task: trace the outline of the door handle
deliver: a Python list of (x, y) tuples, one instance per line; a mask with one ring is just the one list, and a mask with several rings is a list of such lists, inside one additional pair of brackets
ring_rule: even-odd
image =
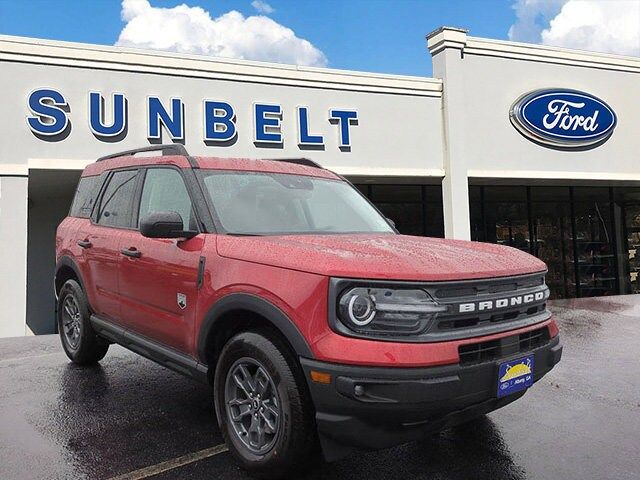
[(141, 253), (141, 252), (134, 247), (131, 247), (127, 249), (122, 249), (121, 252), (123, 255), (128, 256), (134, 258), (140, 258), (142, 254)]
[(87, 239), (83, 240), (77, 241), (77, 245), (83, 248), (88, 248), (92, 247), (92, 243), (88, 240)]

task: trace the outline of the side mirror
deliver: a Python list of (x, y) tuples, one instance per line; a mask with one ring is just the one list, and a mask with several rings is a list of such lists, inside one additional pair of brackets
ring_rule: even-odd
[(187, 231), (183, 230), (183, 218), (176, 212), (170, 211), (168, 212), (153, 212), (140, 220), (140, 231), (143, 236), (150, 238), (184, 238), (188, 239), (193, 237), (199, 233), (195, 231)]
[(385, 217), (388, 223), (395, 229), (396, 229), (396, 225), (394, 221), (391, 219), (387, 217)]

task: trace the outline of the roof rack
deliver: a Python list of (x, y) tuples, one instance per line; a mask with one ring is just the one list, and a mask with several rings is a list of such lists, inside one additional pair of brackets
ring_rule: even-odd
[(160, 151), (162, 156), (167, 156), (172, 155), (190, 157), (185, 147), (180, 144), (166, 144), (162, 145), (157, 145), (124, 151), (100, 157), (95, 161), (99, 162), (105, 160), (126, 156), (132, 156), (138, 153), (147, 152)]
[(310, 159), (306, 158), (275, 158), (267, 160), (290, 163), (310, 167), (324, 169), (321, 165), (314, 161)]
[[(123, 151), (100, 157), (96, 161), (98, 162), (110, 159), (127, 156), (132, 156), (139, 153), (156, 151), (161, 153), (161, 156), (183, 156), (188, 159), (193, 168), (198, 168), (194, 158), (190, 156), (185, 147), (181, 144), (165, 144), (161, 145), (156, 145), (134, 149)], [(324, 169), (321, 165), (311, 159), (305, 158), (274, 158), (265, 160), (282, 162), (315, 168)]]

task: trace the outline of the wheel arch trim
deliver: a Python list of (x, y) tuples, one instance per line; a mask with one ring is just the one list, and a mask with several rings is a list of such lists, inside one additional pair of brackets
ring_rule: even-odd
[(75, 274), (82, 289), (86, 296), (86, 291), (81, 273), (79, 268), (74, 260), (70, 257), (65, 255), (59, 258), (56, 264), (54, 276), (54, 292), (57, 299), (57, 289), (55, 284), (60, 271), (63, 267), (67, 267), (74, 271)]
[(261, 316), (265, 319), (285, 337), (297, 355), (308, 358), (315, 358), (306, 340), (296, 325), (282, 310), (268, 301), (256, 295), (245, 293), (231, 293), (218, 300), (208, 311), (200, 327), (197, 342), (197, 353), (201, 362), (206, 363), (206, 352), (208, 339), (220, 320), (225, 314), (234, 310), (246, 310)]

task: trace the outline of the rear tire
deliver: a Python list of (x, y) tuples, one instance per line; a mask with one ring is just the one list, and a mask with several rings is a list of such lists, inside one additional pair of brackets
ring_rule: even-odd
[(230, 339), (223, 349), (217, 363), (214, 381), (214, 397), (216, 413), (221, 432), (230, 451), (243, 468), (253, 475), (264, 479), (292, 478), (310, 463), (311, 458), (317, 449), (317, 438), (313, 408), (301, 369), (285, 345), (276, 338), (271, 338), (255, 332), (243, 332)]
[(76, 280), (67, 280), (58, 294), (57, 315), (57, 322), (59, 334), (64, 351), (71, 361), (80, 365), (86, 365), (95, 364), (105, 356), (109, 347), (109, 343), (96, 335), (91, 325), (89, 308), (85, 293)]

